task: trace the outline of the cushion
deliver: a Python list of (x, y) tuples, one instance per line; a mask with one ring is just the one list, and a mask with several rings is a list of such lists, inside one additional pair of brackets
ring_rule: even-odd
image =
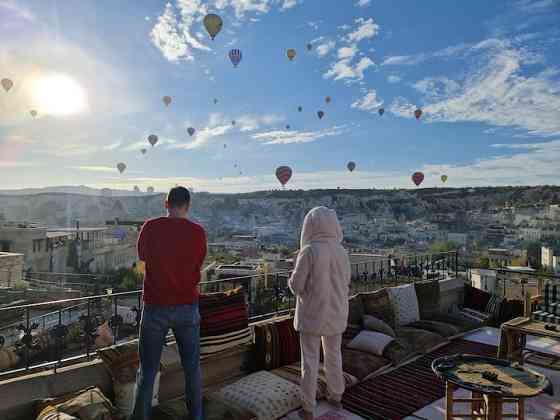
[(399, 339), (395, 339), (387, 345), (383, 353), (383, 357), (391, 361), (392, 365), (398, 365), (404, 361), (413, 354), (411, 350)]
[(373, 316), (369, 315), (365, 315), (363, 319), (363, 325), (366, 330), (375, 331), (388, 335), (395, 338), (396, 334), (395, 331), (389, 325), (383, 321)]
[(361, 294), (364, 307), (364, 313), (375, 317), (382, 320), (393, 328), (395, 324), (395, 316), (387, 288), (383, 288), (374, 292)]
[(384, 367), (390, 366), (392, 364), (388, 359), (368, 353), (356, 350), (346, 348), (342, 351), (343, 367), (343, 371), (355, 377), (360, 381), (361, 381), (367, 376), (375, 372)]
[(362, 299), (362, 297), (359, 293), (349, 298), (349, 307), (348, 324), (352, 324), (359, 325), (362, 323), (362, 319), (364, 315), (364, 305)]
[(370, 331), (364, 330), (357, 335), (348, 345), (347, 347), (351, 349), (364, 351), (365, 352), (380, 356), (382, 356), (385, 349), (388, 344), (395, 339), (394, 337), (374, 331)]
[[(297, 362), (274, 370), (271, 372), (299, 386), (301, 381), (301, 363)], [(318, 377), (317, 398), (318, 399), (328, 398), (328, 393), (326, 375), (323, 364), (319, 369)], [(345, 385), (345, 390), (350, 388), (358, 383), (358, 379), (348, 373), (343, 372), (343, 374)]]
[(199, 309), (201, 318), (200, 325), (201, 344), (200, 349), (201, 358), (204, 358), (219, 352), (226, 351), (236, 346), (249, 344), (253, 341), (248, 319), (248, 309), (245, 299), (245, 295), (243, 287), (238, 288), (225, 292), (202, 294), (199, 299)]
[(348, 324), (347, 327), (342, 336), (342, 347), (344, 347), (358, 335), (363, 329), (361, 326), (362, 325)]
[(437, 314), (432, 316), (427, 319), (430, 320), (438, 321), (453, 325), (458, 328), (460, 332), (465, 332), (477, 328), (481, 325), (480, 322), (473, 321), (469, 318), (462, 316), (460, 312), (453, 312), (455, 313), (443, 314)]
[(464, 302), (464, 306), (470, 308), (475, 309), (481, 311), (485, 310), (489, 300), (491, 296), (491, 294), (485, 291), (475, 288), (468, 284), (466, 284), (464, 289), (465, 293)]
[(437, 281), (423, 281), (414, 283), (419, 308), (420, 318), (423, 319), (434, 315), (440, 312), (440, 283)]
[(405, 325), (408, 327), (416, 328), (436, 333), (444, 337), (449, 337), (454, 336), (460, 333), (461, 331), (459, 328), (451, 324), (443, 322), (431, 320), (421, 320)]
[(419, 314), (418, 301), (415, 289), (414, 284), (408, 284), (389, 288), (388, 291), (395, 314), (395, 325), (399, 326), (408, 324), (420, 320)]
[(42, 410), (36, 418), (36, 420), (79, 420), (78, 418), (64, 413), (59, 411), (56, 407), (49, 405)]
[[(253, 420), (257, 418), (255, 414), (243, 409), (224, 402), (215, 398), (203, 396), (203, 406), (204, 418), (207, 420)], [(188, 411), (184, 397), (182, 397), (164, 402), (154, 409), (152, 416), (154, 420), (167, 420), (188, 419)]]
[(292, 318), (288, 318), (281, 321), (261, 324), (254, 327), (255, 345), (255, 365), (256, 370), (270, 370), (278, 368), (284, 365), (293, 363), (300, 359), (300, 349), (299, 334), (294, 330)]
[(407, 327), (401, 327), (396, 330), (397, 336), (401, 341), (401, 342), (407, 346), (410, 351), (415, 352), (425, 353), (433, 347), (446, 341), (445, 338), (438, 334), (420, 329)]
[(226, 386), (216, 393), (215, 397), (221, 400), (239, 407), (256, 414), (259, 420), (266, 420), (279, 418), (301, 406), (301, 399), (299, 390), (299, 386), (268, 371), (260, 371), (245, 377), (234, 383)]
[(38, 411), (40, 411), (39, 418), (43, 420), (59, 419), (53, 413), (60, 414), (60, 419), (68, 420), (78, 418), (81, 420), (112, 420), (114, 412), (115, 411), (111, 403), (103, 394), (98, 387), (93, 387), (88, 389), (65, 395), (57, 398), (44, 400), (39, 404)]

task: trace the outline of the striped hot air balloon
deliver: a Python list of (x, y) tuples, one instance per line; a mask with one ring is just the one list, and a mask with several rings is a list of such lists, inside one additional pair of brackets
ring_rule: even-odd
[(276, 169), (276, 176), (278, 180), (281, 184), (284, 187), (291, 178), (292, 174), (292, 169), (288, 166), (281, 166)]
[(423, 113), (423, 111), (419, 108), (415, 110), (414, 113), (416, 119), (419, 120)]
[(423, 182), (424, 178), (424, 174), (421, 172), (415, 172), (412, 176), (411, 178), (413, 182), (416, 186), (418, 186)]
[(241, 50), (237, 49), (231, 49), (228, 55), (234, 67), (237, 67), (240, 62), (241, 62), (242, 58), (242, 54)]

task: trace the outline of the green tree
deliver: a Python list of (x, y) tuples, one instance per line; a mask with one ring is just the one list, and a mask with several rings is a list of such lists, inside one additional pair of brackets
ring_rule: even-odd
[(452, 251), (456, 250), (458, 247), (454, 242), (450, 241), (437, 241), (433, 243), (432, 243), (430, 247), (430, 252), (433, 253), (440, 253)]

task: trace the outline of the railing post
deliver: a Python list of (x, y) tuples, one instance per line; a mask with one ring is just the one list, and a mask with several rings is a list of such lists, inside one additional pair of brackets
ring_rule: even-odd
[(458, 250), (456, 250), (455, 253), (455, 278), (458, 278)]

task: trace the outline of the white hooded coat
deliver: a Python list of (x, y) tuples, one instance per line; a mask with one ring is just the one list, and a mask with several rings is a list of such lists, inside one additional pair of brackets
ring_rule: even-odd
[(328, 336), (341, 334), (346, 330), (348, 314), (348, 300), (351, 272), (348, 254), (341, 244), (343, 236), (341, 228), (335, 211), (324, 207), (317, 207), (309, 211), (304, 220), (301, 236), (301, 246), (294, 271), (289, 281), (289, 286), (296, 297), (296, 308), (294, 326), (297, 331), (323, 336)]

